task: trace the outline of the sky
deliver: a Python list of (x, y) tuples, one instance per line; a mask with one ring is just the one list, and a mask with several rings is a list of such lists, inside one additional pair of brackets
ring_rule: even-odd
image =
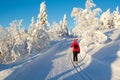
[[(70, 16), (73, 8), (75, 7), (79, 8), (83, 8), (83, 9), (85, 8), (85, 4), (86, 0), (0, 0), (0, 25), (2, 25), (4, 27), (8, 27), (10, 22), (11, 23), (14, 20), (18, 20), (23, 19), (22, 27), (26, 28), (27, 29), (28, 29), (31, 22), (31, 18), (34, 17), (36, 21), (37, 19), (37, 17), (39, 13), (40, 7), (40, 3), (44, 1), (46, 2), (46, 6), (48, 18), (49, 23), (52, 25), (53, 21), (57, 21), (55, 22), (59, 23), (59, 21), (63, 19), (64, 14), (68, 15), (67, 16), (68, 24), (69, 29), (72, 29), (74, 26), (74, 21), (72, 17)], [(96, 8), (101, 8), (104, 13), (107, 9), (109, 9), (110, 8), (112, 13), (116, 8), (116, 6), (120, 6), (120, 0), (94, 0), (92, 1), (96, 4)], [(120, 12), (120, 9), (119, 10)]]

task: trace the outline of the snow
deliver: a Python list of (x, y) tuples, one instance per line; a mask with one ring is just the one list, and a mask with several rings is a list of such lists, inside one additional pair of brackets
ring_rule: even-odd
[[(71, 15), (74, 19), (76, 24), (75, 25), (73, 30), (69, 36), (68, 32), (67, 19), (66, 14), (64, 14), (63, 20), (60, 20), (60, 23), (53, 22), (53, 25), (51, 25), (51, 28), (47, 28), (50, 26), (48, 21), (47, 18), (46, 9), (46, 5), (44, 1), (40, 5), (40, 12), (38, 15), (38, 19), (34, 21), (34, 17), (32, 17), (30, 27), (28, 31), (24, 29), (21, 28), (22, 24), (22, 20), (14, 20), (7, 29), (3, 29), (1, 25), (0, 28), (0, 64), (0, 76), (0, 80), (120, 80), (120, 68), (119, 70), (120, 62), (120, 31), (119, 27), (120, 16), (118, 10), (118, 6), (115, 11), (111, 14), (109, 9), (101, 15), (99, 16), (101, 9), (99, 8), (95, 8), (96, 5), (94, 4), (92, 0), (87, 0), (86, 3), (86, 7), (85, 9), (79, 8), (73, 8)], [(76, 35), (77, 36), (78, 36), (79, 43), (81, 48), (81, 51), (78, 57), (79, 59), (78, 64), (75, 68), (72, 64), (72, 51), (70, 47), (71, 44)]]
[(72, 52), (70, 48), (69, 48), (72, 41), (72, 39), (66, 39), (58, 41), (52, 42), (50, 46), (45, 49), (38, 54), (34, 55), (31, 54), (28, 58), (22, 59), (10, 64), (5, 64), (7, 65), (0, 64), (0, 80), (119, 80), (120, 78), (120, 68), (119, 70), (120, 62), (120, 36), (117, 35), (120, 35), (119, 29), (115, 29), (105, 33), (108, 36), (109, 33), (109, 38), (112, 40), (110, 41), (100, 45), (95, 45), (87, 49), (89, 50), (85, 51), (83, 47), (81, 45), (81, 53), (78, 55), (79, 59), (79, 63), (77, 67), (78, 71), (78, 73), (73, 67), (71, 63), (72, 56)]

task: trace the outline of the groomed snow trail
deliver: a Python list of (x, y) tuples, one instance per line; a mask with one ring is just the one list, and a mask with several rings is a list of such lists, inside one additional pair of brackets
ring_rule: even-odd
[(33, 59), (34, 58), (29, 58), (27, 62), (28, 63), (21, 64), (21, 67), (20, 65), (15, 67), (15, 65), (12, 69), (11, 67), (12, 73), (4, 80), (63, 80), (68, 78), (69, 76), (74, 75), (73, 77), (68, 80), (78, 80), (79, 76), (74, 74), (77, 74), (77, 72), (75, 72), (75, 70), (72, 66), (70, 61), (71, 57), (71, 51), (70, 53), (69, 49), (71, 42), (71, 40), (62, 40), (64, 41), (60, 41), (54, 44), (48, 49), (44, 52), (39, 54), (38, 56)]
[(72, 52), (70, 48), (70, 45), (72, 41), (71, 39), (67, 39), (55, 42), (48, 48), (36, 55), (30, 57), (20, 62), (14, 64), (14, 62), (11, 67), (1, 69), (0, 74), (0, 79), (3, 80), (120, 80), (120, 71), (119, 67), (120, 59), (120, 40), (117, 38), (115, 42), (113, 40), (111, 43), (107, 43), (101, 46), (97, 46), (91, 50), (86, 53), (85, 54), (81, 48), (81, 52), (78, 56), (79, 58), (79, 62), (78, 66), (74, 67), (73, 67), (71, 62), (72, 56)]

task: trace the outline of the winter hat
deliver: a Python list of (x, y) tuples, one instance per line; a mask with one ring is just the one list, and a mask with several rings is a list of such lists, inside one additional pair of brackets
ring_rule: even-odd
[(74, 41), (77, 41), (79, 39), (75, 38)]

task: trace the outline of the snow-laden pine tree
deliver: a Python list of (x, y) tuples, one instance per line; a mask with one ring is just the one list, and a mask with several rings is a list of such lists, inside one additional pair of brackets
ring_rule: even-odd
[(27, 40), (28, 34), (26, 30), (22, 28), (20, 28), (22, 24), (21, 20), (14, 20), (11, 24), (10, 22), (10, 26), (7, 28), (7, 32), (8, 31), (10, 36), (11, 36), (13, 44), (13, 50), (16, 55), (19, 56), (23, 57), (23, 56), (27, 55), (28, 52), (27, 47)]
[(65, 13), (64, 16), (62, 20), (60, 20), (59, 24), (55, 22), (54, 21), (51, 27), (48, 32), (49, 32), (49, 35), (51, 40), (55, 40), (63, 38), (68, 36), (69, 34), (68, 35), (68, 30), (67, 26), (68, 28), (67, 22), (67, 18)]
[(63, 24), (62, 20), (60, 20), (59, 24), (60, 28), (59, 26), (59, 33), (61, 37), (63, 33), (63, 27), (62, 29)]
[[(19, 53), (15, 51), (17, 50), (13, 48), (15, 48), (15, 44), (16, 44), (22, 41), (22, 38), (19, 38), (20, 33), (19, 35), (19, 33), (21, 24), (22, 24), (22, 20), (16, 21), (18, 20), (14, 20), (11, 24), (10, 22), (10, 27), (9, 27), (6, 29), (1, 28), (1, 32), (3, 33), (3, 31), (5, 35), (3, 36), (5, 37), (0, 38), (3, 40), (0, 41), (0, 45), (1, 49), (0, 47), (1, 58), (0, 59), (1, 59), (1, 63), (5, 63), (3, 64), (9, 63), (16, 60), (18, 56), (19, 57), (21, 55), (17, 54)], [(18, 49), (22, 51), (22, 49), (21, 50), (20, 48)], [(23, 50), (24, 51), (24, 48)]]
[(110, 9), (109, 9), (105, 12), (103, 12), (100, 18), (100, 19), (102, 23), (102, 27), (101, 28), (102, 30), (109, 29), (113, 27), (113, 22), (112, 17), (110, 13)]
[(35, 19), (34, 21), (34, 17), (32, 17), (30, 26), (28, 30), (27, 45), (28, 43), (28, 54), (30, 55), (32, 53), (33, 49), (33, 45), (34, 39), (36, 32), (37, 29)]
[(92, 0), (87, 0), (86, 3), (86, 8), (85, 9), (79, 8), (73, 8), (73, 10), (71, 14), (72, 17), (74, 17), (75, 23), (75, 28), (73, 29), (73, 33), (78, 36), (82, 36), (82, 34), (86, 31), (90, 30), (91, 31), (95, 30), (100, 27), (101, 24), (99, 18), (96, 16), (99, 16), (99, 14), (101, 11), (101, 9), (99, 8), (95, 8), (94, 9), (95, 5)]
[(49, 26), (48, 19), (47, 21), (46, 7), (45, 2), (42, 2), (40, 5), (40, 13), (38, 14), (38, 18), (36, 23), (34, 19), (32, 16), (30, 27), (28, 31), (29, 34), (27, 35), (29, 35), (27, 39), (29, 41), (27, 41), (29, 50), (29, 54), (35, 51), (35, 50), (39, 51), (45, 47), (49, 45), (49, 37), (47, 33), (48, 28), (46, 27)]
[(68, 30), (67, 26), (68, 28), (67, 22), (67, 18), (65, 13), (63, 18), (62, 25), (62, 30), (63, 36), (66, 36), (64, 37), (68, 36)]
[(7, 31), (0, 25), (0, 40), (1, 40), (8, 35)]
[(34, 30), (37, 28), (36, 25), (34, 18), (35, 17), (32, 17), (30, 26), (28, 30), (28, 33), (31, 35), (35, 34), (34, 33), (33, 29)]
[[(8, 48), (6, 44), (6, 39), (9, 39), (8, 38), (8, 33), (5, 29), (4, 30), (2, 26), (0, 26), (0, 63), (5, 63), (6, 61), (6, 55), (8, 51), (9, 50), (5, 50)], [(7, 41), (8, 41), (9, 40), (7, 40)]]
[[(101, 23), (98, 17), (100, 12), (101, 12), (101, 9), (99, 8), (95, 8), (96, 5), (94, 4), (92, 0), (87, 0), (86, 3), (86, 7), (85, 9), (79, 8), (73, 8), (73, 10), (71, 14), (72, 18), (73, 16), (75, 21), (76, 22), (75, 27), (73, 30), (74, 35), (76, 35), (82, 37), (82, 38), (81, 42), (82, 46), (89, 46), (89, 45), (94, 43), (94, 44), (98, 43), (102, 43), (106, 41), (107, 37), (101, 32), (97, 30), (101, 27)], [(98, 37), (100, 38), (98, 41)], [(102, 36), (99, 37), (99, 36), (100, 35)], [(99, 34), (98, 36), (98, 34), (99, 32)]]
[(56, 40), (60, 39), (62, 34), (60, 25), (54, 21), (50, 28), (48, 32), (49, 34), (50, 40)]
[(47, 25), (48, 27), (49, 25), (49, 23), (47, 19), (46, 7), (45, 2), (42, 2), (40, 5), (40, 13), (38, 14), (38, 18), (36, 26), (40, 29), (44, 30), (45, 31), (49, 30), (48, 29)]
[(116, 9), (112, 14), (113, 24), (114, 28), (120, 28), (120, 18), (119, 7), (117, 5)]

